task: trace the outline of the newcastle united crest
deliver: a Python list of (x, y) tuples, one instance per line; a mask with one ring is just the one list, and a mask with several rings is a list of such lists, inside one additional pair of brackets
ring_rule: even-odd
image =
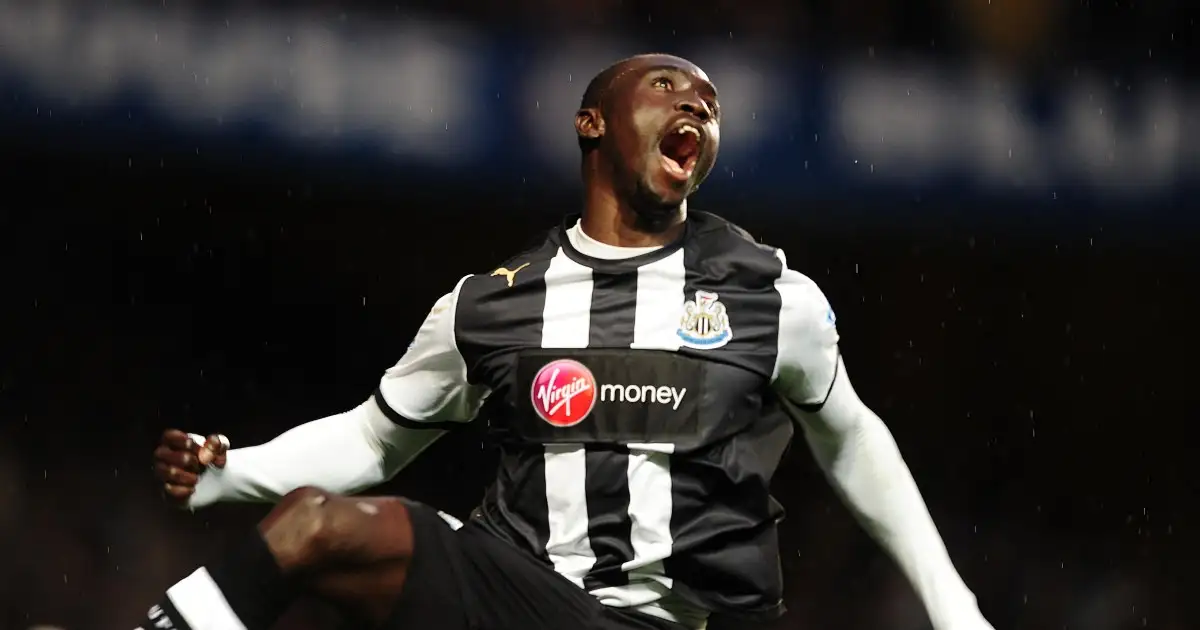
[(679, 328), (676, 333), (682, 341), (683, 346), (695, 349), (714, 349), (726, 345), (732, 337), (732, 331), (726, 308), (718, 299), (718, 294), (704, 291), (697, 291), (695, 299), (685, 302)]

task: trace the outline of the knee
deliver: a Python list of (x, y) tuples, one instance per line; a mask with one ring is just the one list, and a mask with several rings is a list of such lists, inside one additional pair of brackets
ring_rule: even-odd
[(292, 491), (285, 495), (260, 523), (258, 529), (281, 568), (287, 571), (318, 564), (324, 561), (332, 534), (327, 504), (336, 497), (317, 488), (303, 487)]
[(302, 487), (285, 494), (263, 520), (260, 525), (260, 529), (267, 529), (285, 525), (293, 528), (301, 524), (312, 526), (320, 525), (325, 512), (325, 506), (338, 496), (315, 487)]
[(277, 503), (266, 519), (270, 519), (273, 514), (291, 514), (308, 506), (319, 506), (336, 495), (313, 486), (305, 486), (293, 490), (285, 494)]
[(407, 511), (399, 500), (384, 498), (359, 498), (345, 497), (306, 486), (288, 493), (259, 525), (259, 530), (284, 571), (346, 563), (367, 563), (385, 560), (406, 559), (411, 555), (412, 537)]

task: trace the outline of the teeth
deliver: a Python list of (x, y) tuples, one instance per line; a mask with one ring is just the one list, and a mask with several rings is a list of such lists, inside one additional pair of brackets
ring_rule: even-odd
[(700, 137), (700, 133), (695, 127), (686, 124), (677, 129), (677, 133), (680, 134), (690, 133), (694, 135), (698, 138)]

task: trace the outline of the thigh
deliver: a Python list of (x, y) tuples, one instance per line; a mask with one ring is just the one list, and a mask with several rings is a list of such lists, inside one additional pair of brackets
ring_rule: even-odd
[(406, 586), (386, 630), (459, 630), (586, 630), (598, 626), (603, 608), (595, 599), (530, 555), (474, 525), (457, 528), (449, 524), (433, 509), (410, 502), (409, 509), (414, 531), (414, 551)]
[(469, 611), (474, 630), (590, 630), (598, 627), (604, 607), (581, 588), (554, 571), (551, 567), (529, 553), (516, 547), (473, 523), (463, 528), (459, 533), (466, 554), (462, 564), (468, 591), (474, 601)]
[(405, 500), (413, 535), (413, 551), (408, 564), (404, 585), (384, 626), (385, 630), (469, 630), (468, 607), (470, 600), (463, 576), (462, 565), (464, 550), (454, 528), (436, 510), (416, 502)]

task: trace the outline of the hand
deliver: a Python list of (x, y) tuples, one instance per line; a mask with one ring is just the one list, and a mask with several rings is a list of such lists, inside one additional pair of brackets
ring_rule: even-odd
[(205, 468), (210, 465), (220, 468), (225, 466), (229, 440), (222, 435), (214, 434), (207, 438), (172, 429), (164, 432), (160, 443), (154, 452), (154, 473), (163, 486), (165, 495), (168, 501), (180, 507), (186, 507)]

